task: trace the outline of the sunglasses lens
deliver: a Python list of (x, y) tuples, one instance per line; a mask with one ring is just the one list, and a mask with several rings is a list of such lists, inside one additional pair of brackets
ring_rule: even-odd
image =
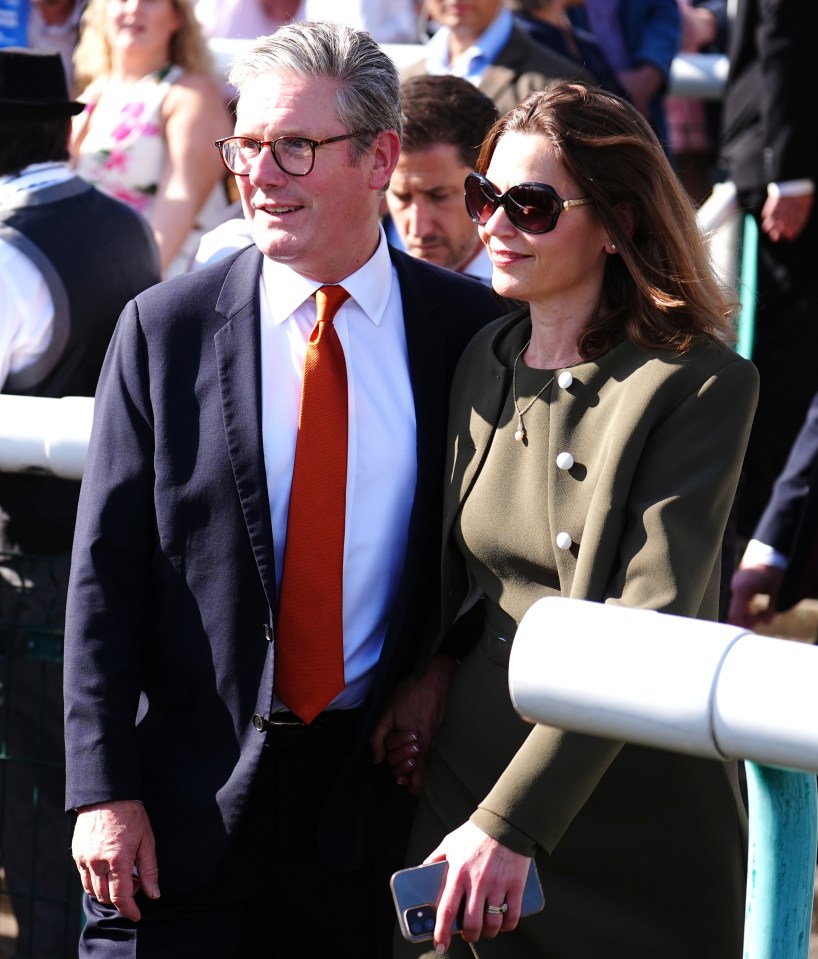
[(554, 228), (559, 212), (559, 200), (543, 185), (535, 184), (513, 186), (508, 192), (505, 205), (507, 215), (512, 224), (525, 232), (538, 233), (548, 232)]
[(496, 195), (488, 183), (474, 176), (469, 176), (465, 183), (465, 201), (468, 214), (477, 223), (483, 225), (489, 220), (496, 207)]

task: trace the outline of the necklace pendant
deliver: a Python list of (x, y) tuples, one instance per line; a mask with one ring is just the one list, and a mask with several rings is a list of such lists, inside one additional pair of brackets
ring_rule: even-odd
[(514, 437), (515, 441), (522, 443), (528, 437), (525, 430), (521, 424), (515, 432)]

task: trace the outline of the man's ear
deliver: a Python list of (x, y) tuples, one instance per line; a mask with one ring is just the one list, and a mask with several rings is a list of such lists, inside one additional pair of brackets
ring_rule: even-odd
[(391, 129), (380, 132), (373, 146), (373, 156), (370, 174), (370, 186), (380, 193), (386, 189), (398, 160), (400, 152), (400, 139), (396, 130)]

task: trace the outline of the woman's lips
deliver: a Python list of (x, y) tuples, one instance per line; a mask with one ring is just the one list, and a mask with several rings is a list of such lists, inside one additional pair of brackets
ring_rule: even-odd
[(500, 266), (509, 265), (523, 260), (528, 258), (526, 254), (518, 253), (508, 250), (501, 249), (499, 250), (489, 248), (488, 252), (491, 260), (494, 265)]

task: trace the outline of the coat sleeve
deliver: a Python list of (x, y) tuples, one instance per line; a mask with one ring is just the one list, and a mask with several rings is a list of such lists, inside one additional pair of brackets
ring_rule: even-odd
[(65, 627), (64, 692), (68, 808), (109, 800), (142, 798), (134, 730), (141, 686), (143, 645), (152, 616), (150, 569), (156, 542), (156, 521), (153, 506), (153, 419), (148, 386), (147, 357), (135, 303), (130, 302), (120, 318), (103, 367), (96, 396), (93, 428), (82, 484), (72, 558)]
[(631, 60), (634, 65), (650, 63), (659, 69), (667, 81), (669, 77), (673, 60), (679, 50), (681, 42), (681, 24), (678, 3), (674, 0), (654, 0), (640, 8), (638, 26), (632, 15), (626, 24), (626, 32), (634, 40), (634, 29), (638, 34), (638, 41), (634, 42), (631, 51)]
[(769, 501), (754, 532), (754, 538), (789, 556), (791, 552), (805, 504), (811, 490), (812, 479), (818, 468), (818, 393), (811, 404), (804, 423), (792, 446), (786, 465), (777, 479)]
[[(625, 509), (616, 526), (622, 530), (612, 548), (614, 555), (599, 562), (611, 572), (600, 594), (585, 598), (693, 617), (715, 615), (721, 542), (738, 479), (757, 397), (757, 375), (751, 364), (733, 360), (702, 381), (649, 430), (632, 479)], [(514, 850), (531, 856), (540, 847), (550, 853), (618, 753), (622, 743), (537, 725), (471, 819), (486, 832)]]

